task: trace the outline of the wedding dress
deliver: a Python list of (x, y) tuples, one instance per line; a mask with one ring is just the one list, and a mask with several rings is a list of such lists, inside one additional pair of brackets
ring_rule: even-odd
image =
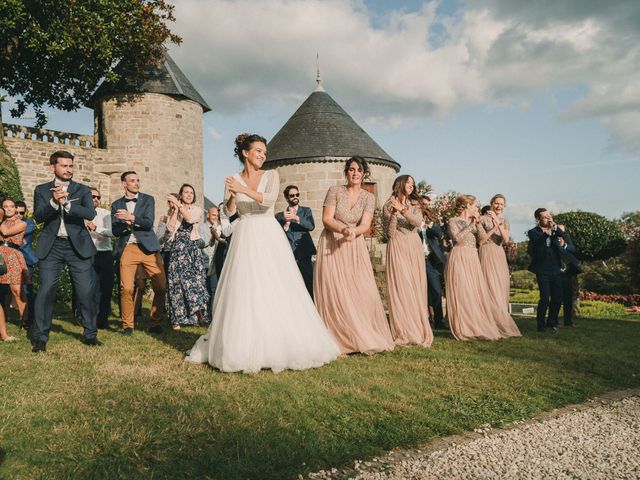
[[(239, 220), (235, 226), (213, 303), (212, 323), (207, 333), (198, 339), (184, 360), (195, 363), (208, 363), (221, 371), (230, 372), (242, 371), (248, 373), (269, 369), (278, 372), (286, 369), (299, 370), (321, 366), (337, 358), (340, 352), (323, 323), (306, 288), (283, 230), (274, 217), (274, 206), (279, 190), (279, 176), (276, 170), (268, 170), (263, 174), (257, 189), (264, 194), (262, 204), (239, 192), (235, 197)], [(244, 183), (240, 175), (236, 173), (235, 178)]]

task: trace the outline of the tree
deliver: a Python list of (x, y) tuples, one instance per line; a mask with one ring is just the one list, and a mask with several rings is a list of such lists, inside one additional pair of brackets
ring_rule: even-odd
[(636, 292), (640, 291), (640, 211), (623, 213), (620, 225), (628, 240), (628, 248), (623, 257), (623, 261), (630, 270), (632, 289)]
[(14, 159), (3, 143), (0, 141), (0, 201), (8, 197), (12, 198), (15, 200), (24, 200), (23, 193), (22, 193), (19, 173)]
[(173, 7), (164, 0), (103, 0), (90, 2), (77, 0), (3, 0), (0, 4), (0, 89), (17, 99), (16, 107), (11, 110), (12, 116), (21, 116), (29, 105), (34, 108), (39, 128), (47, 121), (42, 107), (47, 106), (67, 111), (75, 110), (84, 105), (101, 80), (114, 81), (118, 78), (113, 68), (123, 59), (133, 71), (141, 71), (143, 67), (160, 62), (165, 54), (165, 42), (180, 43), (181, 39), (169, 30), (165, 23), (174, 20)]
[(557, 224), (564, 224), (567, 231), (575, 243), (577, 250), (577, 257), (581, 260), (607, 260), (620, 254), (625, 250), (626, 246), (625, 236), (619, 224), (600, 215), (592, 212), (575, 211), (554, 215), (554, 219)]

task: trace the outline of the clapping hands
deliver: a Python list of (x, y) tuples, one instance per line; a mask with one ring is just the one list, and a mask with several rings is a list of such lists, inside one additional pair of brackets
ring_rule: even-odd
[(226, 187), (233, 196), (237, 193), (242, 191), (243, 187), (242, 183), (232, 176), (230, 176), (225, 178), (225, 185)]

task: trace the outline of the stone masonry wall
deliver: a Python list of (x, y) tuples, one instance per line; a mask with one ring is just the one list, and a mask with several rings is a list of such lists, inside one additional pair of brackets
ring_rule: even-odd
[(124, 165), (113, 161), (111, 153), (103, 149), (98, 149), (91, 147), (13, 137), (4, 137), (4, 143), (15, 159), (20, 175), (23, 192), (29, 209), (33, 210), (33, 194), (36, 185), (52, 180), (53, 175), (50, 169), (49, 158), (52, 153), (58, 150), (67, 150), (75, 156), (74, 163), (74, 180), (78, 182), (99, 188), (103, 196), (103, 203), (108, 202), (111, 194), (110, 190), (111, 184), (110, 173), (111, 169), (120, 170)]
[[(276, 167), (280, 177), (280, 193), (288, 184), (294, 184), (299, 187), (301, 195), (299, 204), (312, 208), (316, 227), (312, 234), (313, 239), (316, 244), (323, 229), (322, 222), (322, 208), (327, 191), (331, 186), (346, 183), (343, 172), (344, 160), (334, 162), (312, 163), (300, 163)], [(396, 175), (395, 170), (386, 166), (370, 164), (371, 176), (367, 181), (375, 183), (374, 192), (376, 199), (376, 207), (381, 207), (391, 194), (391, 188)], [(276, 212), (283, 210), (287, 204), (281, 192), (276, 205)]]
[[(166, 194), (176, 192), (183, 183), (188, 183), (194, 186), (196, 193), (196, 203), (200, 206), (204, 205), (203, 192), (202, 107), (194, 101), (157, 94), (143, 94), (133, 101), (123, 96), (106, 99), (102, 104), (102, 110), (96, 111), (96, 115), (102, 115), (101, 145), (106, 147), (112, 155), (123, 160), (126, 165), (122, 170), (135, 170), (141, 178), (141, 191), (153, 195), (156, 201), (156, 224), (159, 217), (166, 213)], [(123, 195), (119, 177), (114, 176), (112, 186), (118, 197)]]

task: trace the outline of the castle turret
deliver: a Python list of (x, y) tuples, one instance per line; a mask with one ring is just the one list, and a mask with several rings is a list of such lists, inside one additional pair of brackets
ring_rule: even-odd
[[(96, 143), (99, 147), (110, 150), (113, 159), (123, 159), (127, 169), (137, 171), (141, 178), (141, 190), (154, 196), (156, 200), (156, 219), (165, 212), (167, 193), (176, 192), (182, 183), (192, 184), (196, 190), (197, 203), (203, 206), (203, 114), (210, 110), (209, 106), (169, 55), (167, 53), (165, 60), (156, 66), (149, 67), (135, 77), (121, 64), (118, 68), (119, 80), (114, 83), (103, 83), (92, 96), (87, 105), (94, 109)], [(109, 200), (113, 200), (123, 194), (119, 178), (121, 171), (114, 171), (111, 175)]]
[[(301, 204), (312, 208), (317, 227), (312, 235), (316, 241), (322, 230), (321, 219), (323, 201), (329, 186), (345, 183), (343, 171), (344, 163), (348, 158), (357, 155), (364, 157), (370, 165), (371, 177), (365, 182), (364, 187), (375, 195), (377, 206), (381, 206), (391, 193), (392, 183), (401, 166), (389, 156), (333, 99), (322, 87), (318, 78), (318, 86), (270, 141), (268, 145), (266, 168), (277, 168), (280, 176), (281, 192), (286, 185), (293, 184), (300, 188), (301, 196)], [(281, 195), (276, 206), (276, 211), (281, 210), (287, 205)]]

